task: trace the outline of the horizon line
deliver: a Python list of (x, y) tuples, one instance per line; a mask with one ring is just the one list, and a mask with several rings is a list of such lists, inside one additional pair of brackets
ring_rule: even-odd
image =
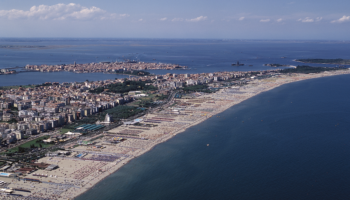
[(156, 38), (136, 37), (0, 37), (0, 39), (128, 39), (133, 40), (131, 39), (152, 40), (221, 40), (226, 41), (224, 40), (233, 41), (329, 41), (346, 42), (350, 42), (350, 40), (332, 39), (244, 39), (224, 38)]

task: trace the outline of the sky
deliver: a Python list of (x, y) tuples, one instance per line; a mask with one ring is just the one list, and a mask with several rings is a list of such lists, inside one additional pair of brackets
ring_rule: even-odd
[(350, 40), (350, 0), (271, 0), (265, 1), (257, 0), (139, 0), (53, 0), (0, 0), (0, 37), (59, 37), (82, 38), (187, 38), (210, 39), (256, 39), (279, 40)]

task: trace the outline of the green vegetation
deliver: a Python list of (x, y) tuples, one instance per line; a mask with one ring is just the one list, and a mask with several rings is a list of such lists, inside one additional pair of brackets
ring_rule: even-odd
[(308, 66), (302, 65), (304, 66), (297, 66), (296, 68), (292, 68), (284, 69), (279, 72), (284, 73), (306, 73), (304, 74), (313, 73), (318, 73), (326, 71), (331, 71), (344, 69), (345, 68), (335, 67), (314, 67)]
[(208, 86), (206, 85), (194, 85), (192, 86), (188, 86), (183, 88), (183, 91), (186, 92), (199, 92), (212, 93), (212, 91), (208, 89)]
[(35, 87), (47, 86), (51, 86), (53, 84), (51, 83), (42, 83), (44, 84), (35, 85)]
[(74, 129), (63, 128), (60, 130), (60, 134), (64, 134), (68, 132), (73, 130)]
[(10, 110), (13, 111), (18, 111), (18, 108), (14, 107), (11, 107)]
[[(91, 116), (84, 117), (84, 118), (77, 121), (76, 122), (77, 125), (86, 124), (93, 124), (99, 119), (98, 116), (99, 115), (89, 115)], [(62, 128), (66, 129), (74, 129), (75, 125), (73, 126), (67, 125)]]
[(13, 118), (8, 121), (7, 122), (7, 123), (12, 124), (13, 123), (17, 123), (18, 121), (14, 118)]
[(61, 150), (66, 150), (62, 148), (51, 148), (49, 151), (53, 152)]
[(148, 96), (140, 98), (136, 103), (135, 101), (137, 107), (142, 107), (146, 108), (154, 106), (153, 102), (159, 99), (157, 95), (155, 94), (148, 94)]
[(125, 119), (135, 115), (143, 111), (139, 109), (136, 108), (138, 107), (130, 106), (116, 106), (116, 107), (104, 111), (97, 115), (91, 115), (84, 118), (75, 122), (74, 124), (69, 124), (64, 126), (61, 130), (72, 130), (76, 127), (83, 124), (95, 124), (97, 120), (103, 121), (105, 117), (106, 114), (108, 113), (115, 121), (119, 119)]
[(108, 89), (108, 92), (115, 93), (126, 93), (130, 91), (145, 90), (143, 91), (153, 90), (157, 90), (157, 88), (151, 85), (146, 85), (146, 83), (151, 83), (147, 81), (133, 81), (127, 80), (122, 83), (120, 83), (110, 84), (105, 87), (100, 87), (93, 90), (90, 90), (90, 93), (94, 93), (97, 94), (101, 93), (107, 89)]
[(51, 83), (42, 83), (44, 84), (34, 85), (24, 85), (8, 86), (2, 86), (1, 85), (0, 90), (4, 90), (19, 89), (20, 87), (23, 88), (31, 88), (43, 86), (50, 86), (53, 84)]
[(168, 99), (169, 95), (165, 95), (161, 94), (163, 95), (157, 97), (158, 100), (163, 100)]
[(148, 100), (142, 99), (138, 102), (138, 106), (140, 107), (149, 108), (147, 107), (152, 107), (154, 105), (152, 100)]
[(44, 84), (34, 85), (25, 85), (9, 86), (2, 86), (1, 85), (0, 90), (4, 90), (19, 89), (20, 87), (23, 88), (31, 88), (43, 86), (50, 86), (53, 84), (51, 83), (42, 83)]
[(8, 150), (8, 153), (13, 153), (18, 152), (20, 153), (25, 152), (31, 149), (32, 148), (47, 148), (53, 145), (49, 144), (46, 144), (42, 142), (44, 140), (49, 138), (51, 136), (44, 136), (36, 139), (23, 144), (19, 146)]
[(118, 106), (111, 109), (106, 110), (100, 115), (102, 115), (101, 119), (102, 121), (107, 113), (111, 116), (112, 116), (114, 120), (119, 119), (126, 119), (135, 115), (142, 112), (142, 110), (138, 109), (136, 108), (138, 107), (128, 106)]
[(154, 104), (155, 101), (163, 100), (168, 98), (169, 95), (149, 94), (147, 95), (149, 96), (139, 98), (139, 99), (128, 104), (128, 106), (144, 107), (145, 108), (156, 106), (158, 104)]
[(172, 107), (173, 107), (177, 105), (177, 102), (175, 102), (171, 105), (169, 106)]
[(27, 139), (31, 136), (26, 135), (22, 137), (24, 138), (22, 139)]
[(350, 60), (348, 60), (337, 58), (339, 59), (297, 59), (296, 61), (305, 63), (309, 63), (326, 64), (335, 64), (344, 65), (348, 65), (350, 64)]
[(138, 76), (146, 76), (150, 75), (150, 73), (145, 71), (137, 70), (132, 70), (134, 71), (129, 71), (115, 72), (118, 74), (124, 74)]

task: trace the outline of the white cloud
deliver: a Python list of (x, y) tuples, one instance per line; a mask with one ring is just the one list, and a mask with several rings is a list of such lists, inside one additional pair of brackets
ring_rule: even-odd
[(123, 17), (129, 17), (131, 15), (127, 14), (121, 14), (118, 16)]
[(316, 21), (317, 22), (322, 20), (323, 18), (322, 17), (318, 17), (314, 19), (310, 18), (311, 17), (307, 17), (303, 19), (301, 18), (296, 21), (300, 21), (304, 23), (311, 23)]
[(263, 23), (267, 22), (270, 22), (270, 19), (261, 19), (260, 22), (265, 22)]
[(143, 20), (142, 18), (137, 21), (141, 22), (143, 21)]
[[(117, 14), (113, 13), (109, 13), (106, 11), (94, 6), (89, 8), (82, 6), (78, 4), (71, 3), (69, 4), (58, 4), (50, 6), (46, 5), (33, 6), (27, 11), (14, 9), (10, 10), (0, 10), (0, 18), (11, 19), (9, 20), (16, 19), (25, 19), (56, 20), (63, 20), (67, 19), (84, 20), (98, 19), (102, 20), (105, 19), (113, 19), (118, 18)], [(122, 14), (118, 17), (125, 17), (130, 16), (126, 14)]]
[(320, 21), (324, 18), (321, 17), (318, 17), (317, 16), (316, 21)]
[(301, 19), (301, 18), (297, 20), (300, 21), (304, 23), (309, 23), (314, 22), (314, 19), (312, 19), (308, 17), (305, 17), (307, 18)]
[(166, 21), (168, 19), (165, 17), (160, 19), (162, 21)]
[(245, 19), (245, 17), (240, 17), (239, 20), (241, 21)]
[(344, 14), (344, 16), (337, 20), (332, 21), (332, 23), (342, 23), (348, 21), (350, 21), (350, 16), (345, 16)]
[(175, 18), (171, 20), (174, 22), (181, 21), (185, 20), (182, 18)]
[(282, 22), (283, 20), (284, 19), (280, 18), (275, 21), (279, 22)]
[(206, 20), (208, 18), (205, 16), (199, 16), (199, 17), (191, 19), (187, 19), (186, 21), (193, 22), (197, 22)]

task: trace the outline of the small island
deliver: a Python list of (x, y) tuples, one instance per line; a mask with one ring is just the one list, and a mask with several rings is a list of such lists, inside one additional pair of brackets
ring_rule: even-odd
[(232, 63), (231, 66), (244, 66), (246, 64), (240, 63), (238, 60), (237, 63)]
[(10, 68), (6, 68), (4, 69), (0, 69), (0, 75), (2, 75), (15, 74), (16, 72), (16, 70), (11, 70)]
[(340, 58), (336, 59), (298, 59), (294, 61), (305, 63), (309, 63), (322, 64), (328, 64), (345, 65), (350, 65), (350, 60), (345, 59), (341, 59)]

